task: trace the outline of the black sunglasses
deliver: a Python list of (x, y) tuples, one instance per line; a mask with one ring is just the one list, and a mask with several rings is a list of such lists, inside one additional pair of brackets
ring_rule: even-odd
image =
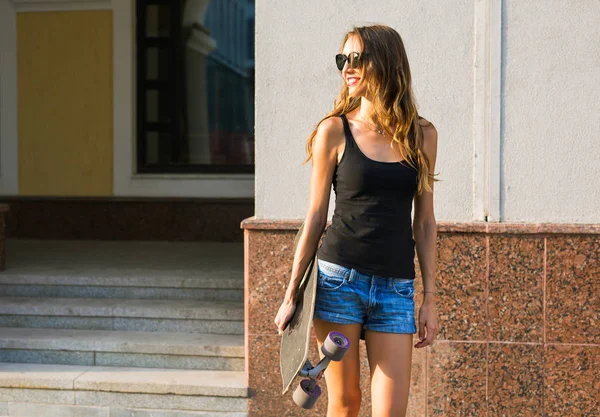
[(344, 67), (346, 61), (348, 61), (350, 66), (355, 69), (360, 67), (361, 63), (365, 56), (365, 53), (352, 52), (348, 56), (344, 54), (340, 53), (335, 56), (335, 59), (338, 70), (342, 71)]

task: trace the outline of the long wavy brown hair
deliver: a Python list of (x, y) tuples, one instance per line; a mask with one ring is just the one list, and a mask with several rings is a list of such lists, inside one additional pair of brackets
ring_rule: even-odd
[[(418, 172), (418, 182), (417, 193), (421, 194), (424, 189), (432, 193), (432, 181), (438, 181), (430, 171), (430, 162), (422, 150), (423, 133), (419, 123), (419, 116), (412, 89), (411, 74), (407, 56), (401, 36), (391, 27), (384, 25), (374, 25), (370, 26), (356, 27), (345, 35), (340, 48), (341, 53), (346, 41), (352, 36), (356, 36), (363, 47), (362, 55), (366, 58), (361, 60), (362, 76), (361, 82), (366, 82), (366, 96), (371, 99), (373, 106), (373, 120), (391, 137), (390, 146), (395, 153), (396, 144), (402, 158)], [(349, 113), (360, 106), (361, 97), (350, 97), (347, 84), (343, 81), (342, 90), (334, 102), (334, 107), (315, 127), (307, 142), (307, 152), (308, 156), (303, 165), (312, 159), (312, 151), (313, 143), (318, 127), (323, 120)]]

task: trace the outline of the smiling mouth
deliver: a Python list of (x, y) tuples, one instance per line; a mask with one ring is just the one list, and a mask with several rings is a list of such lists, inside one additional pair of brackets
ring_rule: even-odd
[(360, 80), (360, 78), (359, 78), (352, 77), (347, 79), (347, 85), (350, 87), (356, 85)]

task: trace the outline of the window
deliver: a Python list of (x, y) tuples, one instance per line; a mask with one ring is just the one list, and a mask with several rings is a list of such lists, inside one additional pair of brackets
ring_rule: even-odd
[(255, 25), (254, 18), (250, 18), (249, 20), (248, 18), (247, 29), (246, 39), (247, 59), (254, 61), (254, 35)]
[(254, 173), (254, 2), (246, 0), (136, 0), (137, 88), (137, 171), (142, 173)]

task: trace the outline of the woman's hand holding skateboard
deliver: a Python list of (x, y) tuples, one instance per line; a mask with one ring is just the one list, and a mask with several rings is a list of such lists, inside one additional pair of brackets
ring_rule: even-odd
[(286, 297), (281, 305), (274, 321), (278, 328), (278, 334), (281, 335), (287, 324), (293, 315), (295, 311), (296, 307), (295, 301), (291, 298)]

